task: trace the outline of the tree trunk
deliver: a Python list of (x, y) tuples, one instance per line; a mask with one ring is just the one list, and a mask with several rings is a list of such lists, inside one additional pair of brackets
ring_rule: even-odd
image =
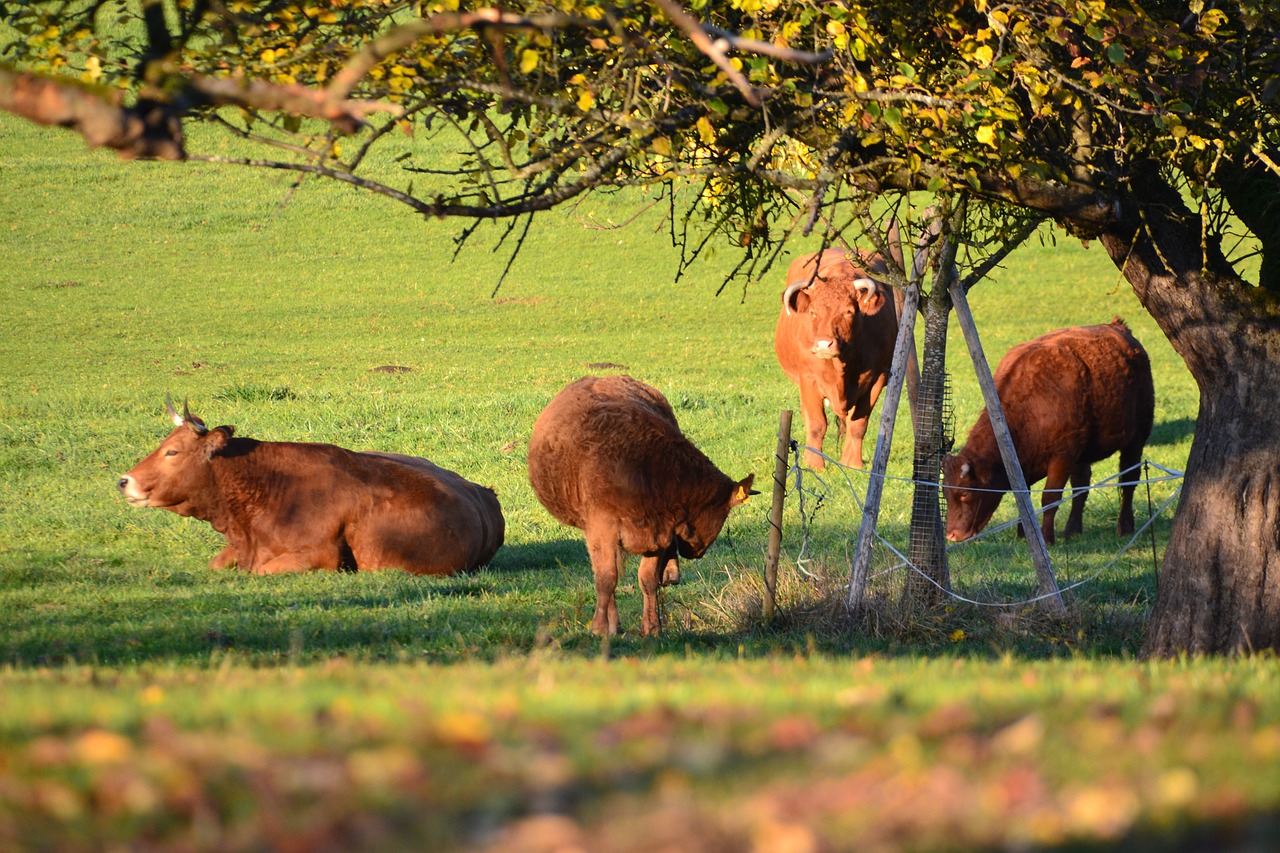
[(1175, 190), (1151, 174), (1134, 185), (1134, 197), (1121, 201), (1121, 221), (1100, 235), (1103, 244), (1188, 367), (1200, 390), (1200, 408), (1181, 498), (1175, 516), (1143, 653), (1150, 656), (1172, 656), (1183, 652), (1214, 653), (1280, 648), (1280, 432), (1275, 411), (1280, 397), (1280, 301), (1272, 289), (1243, 283), (1214, 244), (1202, 245), (1199, 218), (1188, 211)]
[(935, 604), (951, 589), (946, 550), (945, 531), (940, 506), (939, 482), (946, 429), (944, 408), (946, 391), (946, 345), (948, 318), (951, 307), (947, 286), (941, 275), (936, 275), (925, 308), (924, 350), (921, 362), (922, 370), (914, 429), (913, 477), (915, 481), (908, 557), (916, 570), (908, 569), (903, 594), (903, 605), (915, 603)]

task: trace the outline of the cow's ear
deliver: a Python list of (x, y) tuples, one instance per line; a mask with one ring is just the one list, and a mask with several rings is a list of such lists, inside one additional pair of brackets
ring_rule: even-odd
[(207, 456), (211, 457), (225, 447), (234, 433), (234, 426), (220, 426), (208, 432), (204, 437), (203, 448)]
[(797, 282), (788, 288), (783, 297), (785, 306), (790, 313), (803, 313), (807, 311), (810, 303), (810, 296), (807, 287), (803, 286), (805, 284)]
[(735, 485), (730, 497), (730, 509), (748, 501), (750, 496), (760, 494), (751, 488), (754, 478), (754, 474), (750, 474)]
[(869, 316), (874, 315), (882, 309), (886, 301), (885, 288), (869, 278), (859, 278), (854, 283), (860, 312)]

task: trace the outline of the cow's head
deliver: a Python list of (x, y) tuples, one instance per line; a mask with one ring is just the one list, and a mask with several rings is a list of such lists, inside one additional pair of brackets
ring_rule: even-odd
[(852, 263), (841, 254), (835, 263), (831, 262), (834, 249), (814, 257), (818, 273), (813, 275), (813, 266), (806, 263), (802, 277), (789, 283), (782, 296), (783, 310), (789, 315), (799, 315), (807, 322), (812, 336), (811, 353), (820, 358), (836, 358), (853, 339), (858, 316), (874, 316), (886, 305), (888, 288), (872, 277), (872, 271), (865, 267), (883, 268), (883, 261), (873, 256), (859, 258), (860, 266)]
[(118, 488), (131, 506), (163, 508), (182, 515), (191, 515), (213, 492), (210, 458), (225, 446), (234, 433), (234, 427), (224, 426), (210, 430), (200, 418), (191, 415), (185, 403), (183, 413), (177, 414), (170, 399), (166, 398), (167, 413), (176, 427), (155, 450), (138, 463), (118, 481)]
[(1007, 477), (1002, 466), (993, 465), (988, 461), (971, 458), (962, 452), (945, 457), (943, 463), (943, 477), (944, 493), (947, 505), (946, 538), (953, 542), (960, 542), (977, 535), (989, 522), (1008, 487)]
[(677, 551), (681, 557), (692, 559), (701, 557), (716, 539), (730, 511), (735, 507), (747, 501), (750, 496), (758, 493), (750, 488), (755, 476), (750, 473), (745, 479), (733, 484), (728, 494), (722, 494), (703, 507), (696, 509), (689, 518), (680, 523), (675, 530)]

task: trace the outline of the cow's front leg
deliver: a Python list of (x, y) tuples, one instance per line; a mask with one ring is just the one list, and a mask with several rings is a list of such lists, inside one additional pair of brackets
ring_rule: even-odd
[(804, 458), (806, 466), (816, 471), (824, 470), (825, 460), (818, 451), (821, 451), (828, 425), (823, 394), (815, 382), (809, 381), (802, 381), (800, 386), (801, 408), (806, 431), (806, 446), (813, 449), (805, 451)]
[(239, 562), (236, 550), (229, 544), (209, 561), (208, 568), (218, 570), (237, 566)]
[(1043, 537), (1046, 544), (1055, 544), (1054, 528), (1057, 509), (1056, 503), (1061, 499), (1063, 489), (1073, 468), (1067, 459), (1060, 457), (1056, 457), (1050, 460), (1045, 481), (1045, 488), (1042, 499), (1043, 516), (1041, 525)]
[(337, 543), (324, 542), (306, 547), (298, 547), (276, 552), (264, 561), (260, 558), (266, 555), (259, 551), (259, 561), (252, 571), (257, 574), (275, 574), (307, 571), (312, 569), (335, 570), (339, 567), (339, 552)]
[(612, 525), (589, 525), (585, 532), (588, 551), (593, 570), (597, 600), (591, 630), (599, 636), (619, 634), (619, 622), (615, 597), (615, 592), (622, 566), (623, 557), (616, 528)]
[(679, 585), (681, 579), (680, 569), (677, 550), (673, 547), (665, 552), (661, 559), (661, 586)]
[(660, 623), (658, 607), (658, 594), (661, 583), (662, 555), (646, 555), (641, 558), (638, 577), (643, 599), (642, 636), (657, 636), (660, 632)]
[(276, 556), (253, 569), (253, 574), (281, 574), (307, 571), (314, 568), (325, 568), (321, 566), (317, 566), (307, 553), (288, 552)]

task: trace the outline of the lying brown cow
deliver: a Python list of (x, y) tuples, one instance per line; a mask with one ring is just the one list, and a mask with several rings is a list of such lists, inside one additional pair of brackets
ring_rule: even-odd
[[(892, 289), (874, 278), (885, 273), (885, 262), (877, 255), (861, 255), (852, 260), (841, 250), (829, 249), (819, 254), (804, 255), (791, 263), (775, 333), (775, 351), (784, 373), (799, 386), (807, 446), (820, 452), (827, 428), (824, 400), (829, 402), (844, 440), (840, 464), (863, 468), (863, 441), (871, 411), (887, 381), (897, 332), (896, 311), (890, 301), (893, 297)], [(805, 463), (816, 470), (825, 467), (821, 455), (806, 450)]]
[[(1058, 502), (1069, 477), (1072, 488), (1072, 506), (1063, 537), (1080, 534), (1092, 465), (1118, 451), (1123, 496), (1116, 531), (1122, 535), (1134, 531), (1132, 497), (1138, 475), (1135, 469), (1153, 424), (1154, 392), (1149, 356), (1118, 317), (1109, 324), (1061, 329), (1013, 347), (1002, 360), (994, 378), (1010, 431), (1028, 485), (1045, 478), (1044, 505)], [(1010, 485), (985, 409), (971, 429), (964, 448), (944, 460), (944, 482), (947, 505), (947, 538), (958, 543), (982, 531)], [(1044, 511), (1041, 527), (1045, 541), (1053, 544), (1056, 507)]]
[(591, 629), (598, 634), (618, 634), (619, 626), (614, 592), (623, 567), (623, 551), (642, 555), (638, 577), (644, 600), (642, 634), (658, 634), (657, 592), (660, 585), (679, 583), (678, 557), (699, 558), (717, 537), (730, 510), (748, 499), (753, 476), (736, 483), (721, 472), (682, 434), (668, 401), (656, 390), (627, 376), (587, 377), (570, 384), (555, 397), (536, 420), (528, 448), (529, 479), (538, 498), (555, 519), (584, 531), (595, 579), (597, 602)]
[(191, 413), (177, 414), (169, 402), (168, 411), (177, 428), (157, 448), (117, 482), (130, 506), (160, 508), (209, 522), (229, 543), (210, 563), (211, 569), (234, 565), (257, 574), (320, 569), (364, 570), (395, 567), (417, 574), (446, 574), (475, 569), (487, 563), (504, 541), (504, 519), (495, 493), (421, 458), (389, 453), (355, 452), (326, 444), (258, 441), (234, 436), (231, 425), (210, 429)]

